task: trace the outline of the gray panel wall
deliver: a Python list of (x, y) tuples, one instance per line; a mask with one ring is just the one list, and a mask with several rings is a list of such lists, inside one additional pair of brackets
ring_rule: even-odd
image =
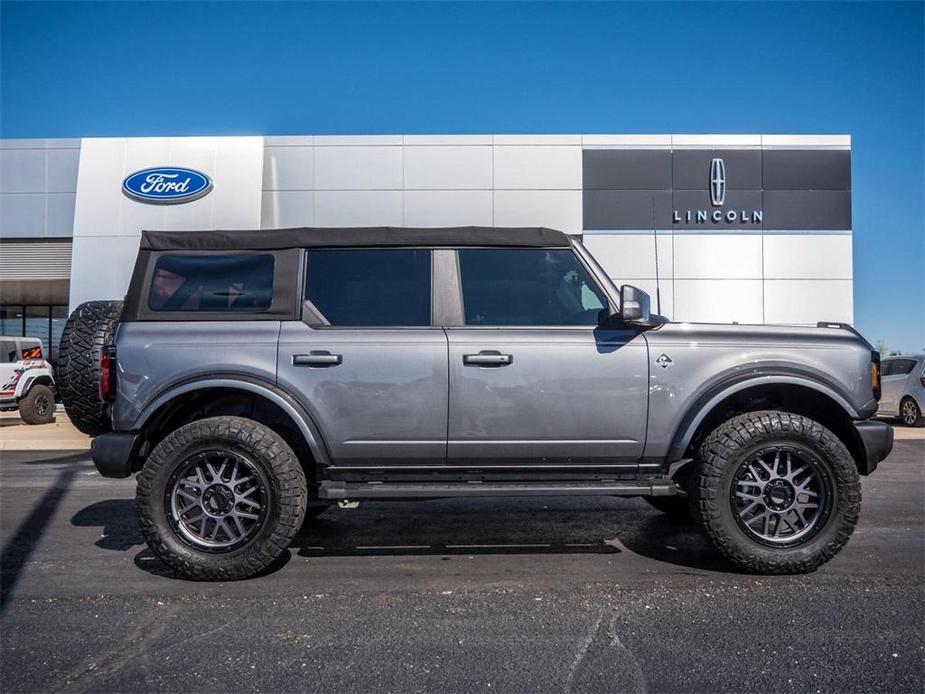
[(80, 140), (0, 140), (0, 238), (58, 238), (72, 237), (80, 145)]

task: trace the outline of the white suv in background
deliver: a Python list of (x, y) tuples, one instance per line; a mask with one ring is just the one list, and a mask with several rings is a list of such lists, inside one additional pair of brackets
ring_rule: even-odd
[(23, 421), (28, 424), (42, 424), (49, 423), (54, 419), (55, 400), (53, 388), (54, 384), (51, 366), (45, 359), (41, 340), (33, 338), (7, 337), (0, 337), (0, 408), (6, 410), (19, 409)]
[(925, 426), (925, 418), (922, 413), (925, 408), (925, 354), (884, 358), (881, 366), (882, 394), (877, 415), (900, 418), (907, 426)]

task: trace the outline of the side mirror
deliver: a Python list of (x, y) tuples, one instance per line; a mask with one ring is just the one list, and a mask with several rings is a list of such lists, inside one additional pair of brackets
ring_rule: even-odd
[(621, 316), (623, 321), (627, 323), (646, 324), (650, 324), (650, 298), (648, 294), (635, 286), (629, 285), (622, 285), (620, 289), (621, 307)]

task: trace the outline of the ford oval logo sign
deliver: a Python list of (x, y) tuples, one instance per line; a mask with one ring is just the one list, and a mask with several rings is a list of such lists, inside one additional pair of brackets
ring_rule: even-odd
[(195, 170), (176, 167), (157, 167), (142, 170), (131, 174), (124, 179), (122, 185), (123, 193), (130, 198), (140, 202), (152, 204), (177, 204), (189, 202), (201, 198), (209, 193), (213, 186), (212, 181), (207, 175)]

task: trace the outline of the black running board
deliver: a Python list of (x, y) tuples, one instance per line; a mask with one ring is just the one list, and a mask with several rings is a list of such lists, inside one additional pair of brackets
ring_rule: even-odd
[(609, 481), (542, 483), (457, 482), (451, 483), (411, 483), (322, 481), (318, 492), (321, 499), (399, 499), (465, 497), (546, 496), (670, 496), (677, 492), (677, 484), (666, 478), (637, 481)]

